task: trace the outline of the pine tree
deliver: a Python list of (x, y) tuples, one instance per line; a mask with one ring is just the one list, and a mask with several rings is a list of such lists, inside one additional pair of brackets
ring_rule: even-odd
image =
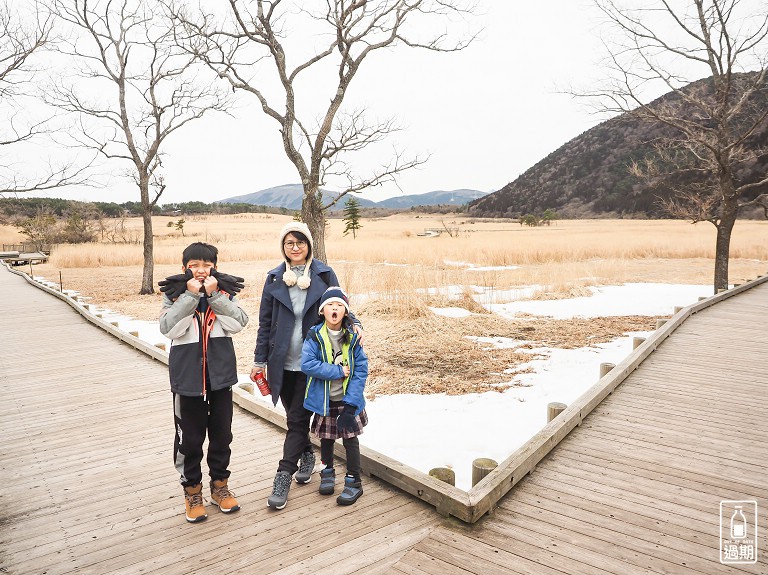
[(345, 236), (351, 231), (353, 234), (353, 238), (356, 238), (356, 233), (362, 226), (360, 222), (359, 202), (354, 196), (350, 196), (343, 210), (344, 214), (343, 220), (345, 223), (345, 228), (343, 234)]

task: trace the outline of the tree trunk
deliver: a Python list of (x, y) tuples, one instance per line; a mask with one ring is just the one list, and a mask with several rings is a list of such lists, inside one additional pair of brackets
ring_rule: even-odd
[(720, 290), (728, 288), (729, 250), (732, 231), (735, 223), (738, 210), (736, 200), (726, 200), (723, 208), (722, 217), (717, 228), (715, 259), (714, 288), (716, 294)]
[(154, 294), (153, 277), (154, 268), (153, 255), (153, 247), (152, 206), (149, 201), (149, 182), (148, 177), (141, 176), (139, 184), (141, 196), (143, 227), (144, 231), (143, 240), (143, 260), (144, 258), (141, 288), (139, 294), (141, 295)]
[(325, 219), (320, 194), (317, 186), (313, 186), (305, 191), (302, 203), (302, 218), (309, 228), (313, 239), (313, 250), (312, 257), (327, 263), (327, 258), (325, 248)]

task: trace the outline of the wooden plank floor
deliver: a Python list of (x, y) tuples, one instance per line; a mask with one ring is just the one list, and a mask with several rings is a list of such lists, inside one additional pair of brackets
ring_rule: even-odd
[[(377, 481), (368, 480), (364, 497), (350, 510), (316, 494), (317, 483), (292, 487), (288, 508), (276, 514), (264, 505), (281, 449), (282, 432), (236, 408), (231, 482), (244, 509), (229, 518), (210, 508), (208, 522), (190, 526), (183, 520), (181, 491), (171, 462), (172, 418), (166, 367), (93, 327), (62, 302), (30, 286), (19, 277), (0, 269), (0, 289), (4, 295), (0, 359), (0, 432), (4, 440), (0, 460), (0, 573), (168, 573), (287, 573), (504, 574), (669, 574), (768, 573), (765, 514), (768, 503), (768, 409), (765, 404), (768, 381), (768, 283), (695, 314), (505, 498), (493, 513), (472, 526), (440, 518), (430, 507)], [(719, 501), (725, 499), (757, 499), (762, 531), (757, 564), (728, 567), (718, 563)]]
[(265, 506), (282, 448), (282, 432), (236, 407), (230, 483), (243, 507), (240, 512), (226, 517), (209, 504), (209, 520), (192, 526), (183, 519), (183, 497), (172, 462), (173, 416), (166, 366), (122, 343), (92, 325), (63, 302), (27, 284), (23, 279), (0, 268), (0, 292), (4, 293), (0, 342), (0, 436), (0, 573), (20, 574), (193, 573), (385, 573), (398, 558), (443, 520), (431, 507), (376, 480), (365, 481), (365, 494), (352, 508), (336, 506), (335, 499), (319, 496), (317, 477), (307, 486), (293, 485), (286, 510), (274, 513)]
[[(438, 526), (394, 564), (392, 573), (423, 574), (591, 574), (604, 573), (619, 575), (655, 573), (703, 575), (768, 573), (767, 513), (768, 504), (768, 282), (695, 314), (668, 338), (642, 365), (507, 496), (493, 513), (472, 526)], [(721, 500), (758, 500), (758, 563), (749, 565), (721, 565), (719, 561), (719, 504)]]

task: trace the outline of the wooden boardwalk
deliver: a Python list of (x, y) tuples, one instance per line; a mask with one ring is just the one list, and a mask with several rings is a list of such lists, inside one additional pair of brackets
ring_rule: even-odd
[[(768, 282), (693, 315), (665, 342), (485, 518), (470, 526), (442, 518), (429, 506), (376, 480), (367, 480), (365, 496), (350, 509), (317, 495), (317, 482), (293, 487), (287, 509), (272, 513), (265, 504), (281, 449), (282, 432), (236, 407), (231, 482), (244, 509), (229, 517), (210, 509), (207, 522), (191, 526), (182, 519), (183, 502), (171, 459), (172, 411), (165, 366), (95, 328), (64, 303), (0, 268), (3, 316), (0, 340), (0, 433), (3, 439), (0, 461), (0, 573), (24, 574), (93, 573), (290, 573), (501, 574), (768, 573), (767, 523), (768, 497)], [(724, 499), (757, 500), (761, 530), (757, 564), (729, 566), (719, 564), (719, 501)]]

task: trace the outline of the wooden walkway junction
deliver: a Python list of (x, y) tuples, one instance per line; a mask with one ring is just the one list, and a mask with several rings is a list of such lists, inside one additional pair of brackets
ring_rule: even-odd
[[(231, 482), (243, 508), (229, 517), (209, 506), (209, 520), (196, 526), (184, 522), (181, 491), (172, 464), (172, 407), (165, 365), (95, 328), (67, 305), (0, 267), (3, 318), (0, 339), (0, 435), (0, 574), (222, 573), (281, 574), (596, 574), (768, 574), (768, 392), (768, 281), (691, 315), (608, 397), (486, 515), (472, 525), (439, 515), (432, 506), (377, 479), (366, 479), (364, 497), (349, 509), (317, 494), (317, 478), (305, 486), (293, 485), (287, 509), (273, 513), (265, 505), (281, 450), (282, 431), (236, 407)], [(724, 565), (720, 564), (720, 500), (757, 500), (759, 529), (756, 564)]]

